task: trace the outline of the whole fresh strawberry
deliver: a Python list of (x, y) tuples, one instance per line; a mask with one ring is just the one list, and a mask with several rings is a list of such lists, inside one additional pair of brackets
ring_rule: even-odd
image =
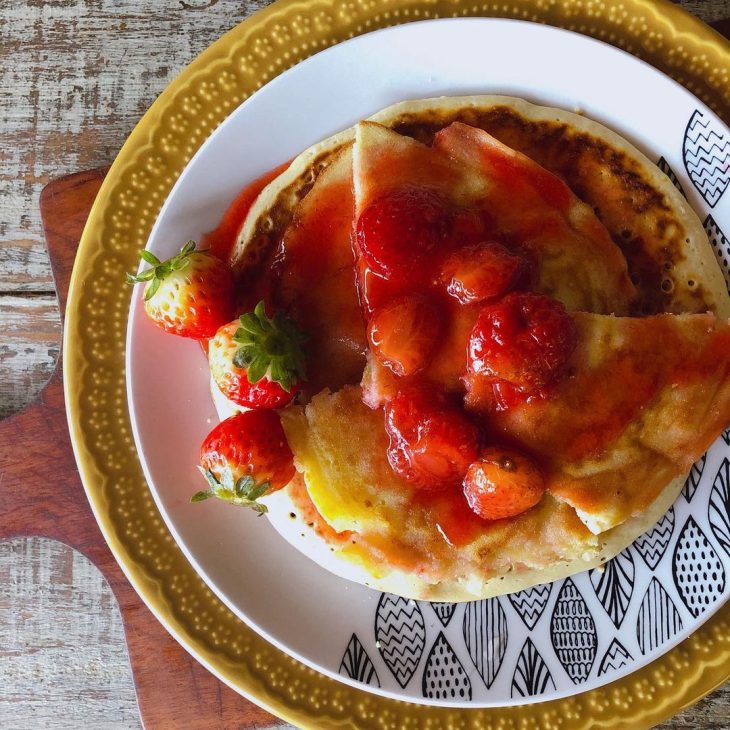
[(204, 251), (195, 251), (195, 242), (189, 241), (181, 250), (179, 254), (166, 261), (162, 262), (149, 251), (140, 251), (141, 258), (151, 266), (137, 275), (127, 274), (127, 280), (129, 284), (145, 283), (144, 304), (148, 316), (162, 329), (176, 335), (197, 339), (206, 339), (212, 337), (220, 326), (231, 319), (234, 313), (234, 281), (232, 272), (223, 261)]
[(257, 501), (260, 497), (278, 490), (287, 485), (295, 475), (293, 456), (278, 416), (273, 411), (247, 411), (228, 418), (217, 425), (202, 442), (200, 456), (200, 470), (208, 482), (209, 488), (192, 496), (191, 502), (198, 502), (214, 497), (242, 506), (250, 507), (260, 514), (267, 512), (267, 507)]
[(279, 312), (269, 319), (262, 300), (253, 311), (220, 328), (209, 343), (208, 351), (209, 363), (213, 378), (224, 395), (237, 404), (253, 409), (276, 409), (289, 403), (299, 390), (305, 375), (305, 355), (302, 347), (306, 338), (293, 321)]

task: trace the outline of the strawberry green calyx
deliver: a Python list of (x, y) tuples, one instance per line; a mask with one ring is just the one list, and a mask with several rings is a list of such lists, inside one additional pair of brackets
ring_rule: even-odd
[[(150, 300), (158, 290), (164, 278), (173, 271), (181, 270), (187, 266), (190, 255), (196, 252), (196, 242), (188, 241), (182, 248), (179, 254), (163, 262), (150, 252), (145, 250), (140, 251), (140, 256), (151, 267), (137, 275), (126, 273), (128, 284), (147, 283), (144, 296), (145, 301)], [(205, 253), (203, 250), (196, 253)]]
[(191, 502), (196, 503), (215, 497), (232, 504), (251, 508), (260, 515), (267, 513), (268, 508), (256, 500), (268, 492), (271, 484), (268, 480), (257, 484), (251, 475), (242, 477), (234, 482), (229, 470), (222, 480), (217, 479), (211, 471), (198, 467), (209, 485), (209, 489), (195, 493), (191, 498)]
[(249, 383), (253, 384), (265, 377), (278, 384), (289, 393), (295, 383), (305, 379), (305, 355), (303, 344), (307, 338), (294, 321), (277, 311), (271, 319), (266, 315), (264, 302), (260, 301), (252, 312), (240, 316), (240, 326), (232, 340), (240, 345), (233, 358), (234, 365), (240, 368), (245, 368)]

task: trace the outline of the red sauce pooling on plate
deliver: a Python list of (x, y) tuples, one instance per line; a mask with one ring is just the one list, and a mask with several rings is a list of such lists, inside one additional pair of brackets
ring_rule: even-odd
[(245, 187), (237, 196), (226, 211), (218, 226), (213, 230), (204, 234), (201, 240), (202, 248), (210, 250), (213, 254), (222, 259), (227, 260), (232, 250), (241, 227), (249, 211), (263, 189), (289, 167), (290, 162), (286, 162), (264, 174)]

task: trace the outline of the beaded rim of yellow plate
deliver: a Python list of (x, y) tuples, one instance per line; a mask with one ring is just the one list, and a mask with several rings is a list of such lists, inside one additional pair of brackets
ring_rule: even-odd
[(143, 476), (132, 437), (126, 399), (124, 361), (127, 316), (131, 292), (123, 283), (124, 271), (135, 269), (138, 249), (143, 248), (163, 202), (186, 164), (216, 126), (249, 96), (275, 76), (310, 55), (353, 36), (384, 27), (428, 18), (476, 16), (507, 17), (544, 23), (590, 35), (635, 54), (676, 79), (727, 120), (730, 116), (730, 45), (720, 35), (666, 0), (512, 0), (503, 3), (456, 0), (279, 0), (236, 26), (192, 62), (155, 101), (123, 146), (96, 199), (79, 246), (69, 291), (64, 340), (64, 378), (70, 429), (80, 473), (94, 513), (115, 556), (139, 594), (174, 637), (215, 674), (239, 692), (283, 718), (305, 728), (522, 728), (538, 725), (545, 728), (650, 727), (713, 690), (730, 677), (730, 606), (725, 606), (688, 639), (651, 664), (607, 686), (564, 699), (538, 704), (491, 709), (454, 709), (416, 705), (379, 697), (318, 674), (276, 649), (244, 624), (212, 593), (185, 558), (160, 517)]

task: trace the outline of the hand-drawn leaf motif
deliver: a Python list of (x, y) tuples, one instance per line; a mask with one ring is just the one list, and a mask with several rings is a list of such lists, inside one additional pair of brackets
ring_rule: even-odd
[(642, 556), (650, 569), (654, 570), (664, 555), (671, 538), (674, 529), (675, 517), (674, 507), (670, 507), (667, 513), (649, 530), (634, 541), (633, 545)]
[(431, 606), (438, 617), (442, 625), (446, 627), (450, 621), (458, 604), (445, 602), (431, 602)]
[(725, 569), (719, 556), (695, 520), (690, 516), (681, 531), (674, 552), (672, 569), (675, 585), (680, 597), (694, 618), (696, 618), (721, 597), (725, 588)]
[(598, 672), (599, 677), (610, 671), (616, 671), (627, 665), (633, 658), (623, 645), (615, 637), (608, 648), (601, 661)]
[(466, 604), (462, 629), (465, 643), (471, 659), (487, 687), (491, 687), (501, 667), (507, 647), (508, 637), (508, 627), (505, 613), (498, 598), (491, 598)]
[(683, 625), (681, 618), (671, 598), (658, 580), (654, 576), (642, 600), (637, 621), (636, 634), (640, 649), (643, 655), (649, 653), (669, 640), (681, 630)]
[[(724, 441), (726, 445), (730, 446), (730, 427), (721, 434)], [(726, 277), (728, 280), (728, 285), (730, 290), (730, 278)], [(730, 246), (728, 246), (729, 255), (730, 253)], [(730, 264), (727, 271), (730, 272)], [(728, 260), (730, 261), (730, 257)]]
[(375, 632), (376, 646), (380, 652), (384, 661), (402, 688), (404, 689), (415, 673), (425, 647), (425, 625), (422, 613), (416, 601), (389, 594), (383, 592), (377, 607), (375, 619)]
[(708, 519), (713, 533), (723, 550), (730, 556), (730, 461), (725, 457), (719, 468), (712, 487), (708, 510)]
[(674, 185), (685, 198), (687, 197), (678, 178), (669, 164), (663, 156), (658, 160), (657, 165), (667, 176)]
[(602, 568), (597, 568), (590, 571), (590, 579), (597, 597), (616, 628), (620, 628), (629, 605), (634, 587), (635, 566), (631, 551), (627, 548), (605, 564)]
[(422, 686), (423, 696), (430, 699), (458, 701), (459, 700), (471, 700), (472, 696), (471, 682), (463, 666), (442, 632), (440, 632), (428, 656), (423, 675)]
[(583, 683), (588, 677), (596, 657), (598, 640), (595, 623), (584, 599), (573, 581), (568, 578), (563, 581), (553, 612), (551, 623), (551, 640), (557, 656), (574, 684)]
[(509, 600), (527, 628), (532, 630), (540, 618), (546, 607), (552, 588), (552, 583), (545, 583), (514, 593), (508, 595)]
[(730, 141), (726, 138), (721, 126), (708, 114), (695, 109), (688, 123), (685, 133), (683, 145), (683, 157), (686, 170), (694, 186), (710, 207), (714, 208), (726, 190), (730, 181)]
[(703, 454), (693, 465), (688, 475), (682, 490), (682, 494), (688, 503), (690, 503), (700, 483), (706, 461), (707, 454)]
[(514, 672), (511, 685), (511, 697), (519, 696), (524, 697), (542, 695), (546, 690), (555, 689), (555, 684), (552, 678), (549, 668), (537, 650), (532, 640), (528, 637), (521, 650)]
[[(716, 258), (724, 274), (725, 279), (729, 294), (730, 292), (730, 242), (724, 234), (715, 220), (712, 215), (708, 215), (704, 222), (704, 227), (715, 253)], [(730, 428), (721, 434), (726, 444), (730, 445)]]
[(347, 676), (360, 682), (378, 687), (381, 686), (376, 670), (370, 658), (355, 633), (353, 633), (343, 656), (339, 669), (339, 673)]

